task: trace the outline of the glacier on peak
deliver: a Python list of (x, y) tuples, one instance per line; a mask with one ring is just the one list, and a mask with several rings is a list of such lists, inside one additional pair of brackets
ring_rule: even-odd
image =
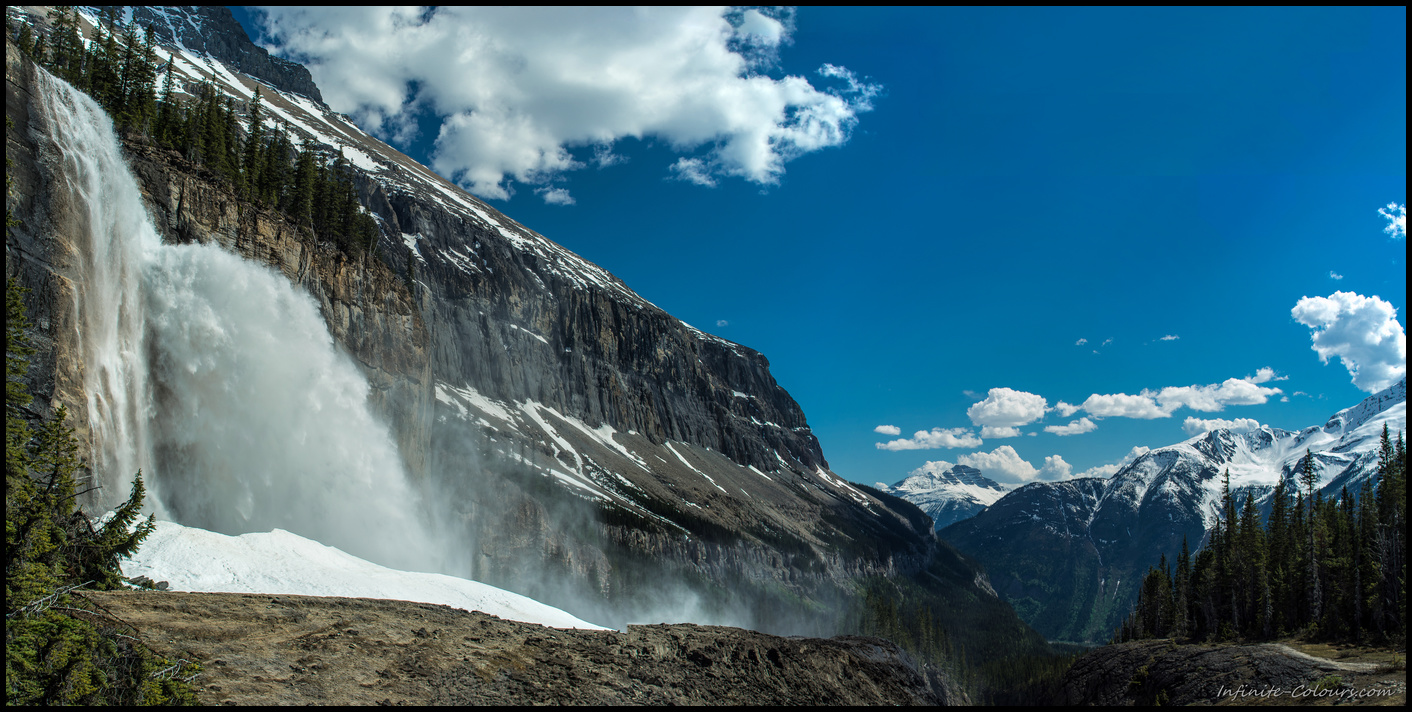
[(906, 478), (890, 486), (878, 482), (876, 488), (912, 502), (933, 518), (935, 530), (972, 516), (997, 501), (1009, 491), (1007, 487), (986, 477), (976, 468), (960, 464), (940, 463), (941, 467), (924, 467), (914, 471)]

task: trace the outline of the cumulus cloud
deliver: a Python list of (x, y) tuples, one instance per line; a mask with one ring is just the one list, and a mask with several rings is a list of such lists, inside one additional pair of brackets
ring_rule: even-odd
[[(720, 319), (716, 321), (716, 327), (724, 327), (729, 325), (728, 320)], [(897, 434), (896, 432), (892, 434)]]
[(1164, 410), (1148, 395), (1121, 394), (1094, 394), (1089, 396), (1080, 407), (1090, 414), (1099, 417), (1125, 417), (1139, 419), (1150, 419), (1170, 417), (1170, 412)]
[(891, 436), (897, 436), (901, 434), (901, 431), (899, 427), (892, 425), (879, 425), (874, 428), (874, 432)]
[(1238, 418), (1233, 420), (1221, 419), (1200, 419), (1193, 417), (1187, 417), (1183, 424), (1183, 431), (1189, 435), (1193, 436), (1219, 429), (1226, 429), (1235, 432), (1248, 432), (1260, 428), (1261, 424), (1257, 420), (1249, 418)]
[(1274, 370), (1268, 367), (1264, 367), (1257, 370), (1256, 375), (1246, 377), (1244, 380), (1257, 384), (1267, 382), (1272, 380), (1277, 381), (1289, 380), (1289, 376), (1277, 376)]
[(1043, 430), (1061, 436), (1066, 436), (1086, 433), (1095, 430), (1098, 426), (1087, 417), (1083, 417), (1066, 425), (1061, 426), (1057, 425), (1046, 426)]
[[(811, 77), (767, 75), (794, 29), (789, 11), (664, 7), (649, 8), (401, 7), (334, 6), (327, 8), (267, 7), (263, 25), (273, 51), (308, 65), (331, 108), (351, 115), (364, 128), (384, 138), (408, 141), (428, 114), (440, 121), (431, 163), (434, 169), (481, 196), (505, 200), (514, 192), (513, 182), (539, 187), (585, 165), (572, 151), (586, 148), (600, 166), (614, 162), (612, 146), (622, 138), (655, 138), (678, 154), (669, 172), (679, 179), (709, 186), (728, 176), (764, 185), (778, 184), (787, 162), (807, 153), (847, 143), (860, 114), (870, 109), (881, 88), (844, 68), (824, 63)], [(568, 195), (551, 189), (540, 194), (551, 203)]]
[(877, 448), (891, 451), (946, 448), (970, 448), (979, 447), (983, 442), (971, 431), (964, 428), (945, 429), (941, 428), (934, 428), (930, 431), (917, 431), (912, 438), (895, 440), (884, 443), (876, 443)]
[(1220, 384), (1200, 386), (1167, 387), (1156, 393), (1155, 399), (1168, 414), (1181, 407), (1187, 407), (1198, 411), (1209, 412), (1222, 411), (1226, 405), (1254, 405), (1263, 404), (1272, 396), (1282, 393), (1281, 389), (1262, 386), (1248, 378), (1244, 379), (1231, 378)]
[(1406, 374), (1406, 337), (1403, 326), (1396, 320), (1396, 307), (1376, 296), (1366, 297), (1352, 292), (1337, 292), (1327, 297), (1302, 297), (1292, 310), (1292, 316), (1302, 324), (1311, 328), (1312, 346), (1324, 364), (1337, 355), (1351, 376), (1353, 384), (1360, 389), (1371, 393), (1384, 389)]
[(1071, 474), (1073, 468), (1058, 455), (1047, 456), (1042, 467), (1036, 468), (1030, 463), (1022, 458), (1011, 446), (1003, 445), (989, 453), (981, 452), (964, 454), (957, 458), (957, 464), (973, 467), (979, 470), (986, 476), (999, 482), (1008, 483), (1021, 483), (1037, 480), (1056, 480), (1068, 478)]
[[(1264, 404), (1272, 397), (1283, 393), (1281, 389), (1259, 385), (1268, 382), (1288, 379), (1276, 375), (1272, 368), (1260, 368), (1253, 377), (1231, 378), (1218, 384), (1163, 387), (1159, 390), (1144, 390), (1138, 394), (1093, 394), (1077, 407), (1060, 401), (1055, 410), (1066, 418), (1081, 409), (1094, 417), (1123, 417), (1139, 419), (1153, 419), (1171, 417), (1172, 413), (1182, 407), (1204, 412), (1222, 411), (1227, 405), (1253, 405)], [(1059, 432), (1051, 429), (1058, 426), (1050, 426), (1046, 431)]]
[(1329, 274), (1329, 277), (1334, 280), (1341, 280), (1345, 277), (1331, 270)]
[(558, 205), (575, 205), (575, 201), (567, 189), (551, 187), (542, 187), (535, 190), (536, 194), (540, 194), (546, 203)]
[(949, 472), (956, 466), (952, 463), (943, 461), (926, 461), (924, 465), (908, 473), (909, 477), (921, 474), (927, 474), (933, 476), (938, 476)]
[(1089, 341), (1085, 338), (1079, 338), (1075, 343), (1076, 346), (1083, 345), (1087, 343)]
[(1108, 478), (1115, 474), (1122, 468), (1133, 462), (1139, 457), (1151, 451), (1149, 447), (1143, 446), (1135, 446), (1121, 459), (1117, 462), (1094, 467), (1080, 473), (1074, 477), (1095, 477)]
[(966, 412), (974, 425), (1011, 428), (1030, 423), (1041, 418), (1047, 409), (1047, 400), (1041, 396), (1034, 394), (1002, 387), (990, 389), (986, 398), (972, 405)]
[(981, 438), (986, 439), (1002, 439), (1006, 438), (1017, 437), (1023, 433), (1016, 427), (982, 426)]
[(1178, 335), (1165, 335), (1158, 340), (1163, 341), (1172, 341), (1177, 340), (1181, 337)]
[(1406, 238), (1406, 215), (1405, 204), (1398, 204), (1393, 202), (1378, 211), (1389, 223), (1383, 230), (1395, 239)]

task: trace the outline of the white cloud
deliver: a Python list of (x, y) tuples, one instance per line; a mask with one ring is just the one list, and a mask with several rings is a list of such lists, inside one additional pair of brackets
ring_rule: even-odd
[(936, 476), (950, 472), (956, 465), (945, 461), (926, 461), (924, 465), (908, 473), (908, 476), (913, 476), (921, 474), (926, 474)]
[(1096, 417), (1123, 417), (1139, 419), (1153, 419), (1170, 417), (1173, 412), (1183, 407), (1205, 412), (1221, 411), (1228, 405), (1256, 405), (1266, 403), (1270, 397), (1283, 394), (1282, 389), (1258, 385), (1273, 380), (1288, 380), (1276, 375), (1273, 369), (1267, 367), (1257, 370), (1256, 375), (1243, 378), (1231, 378), (1219, 384), (1164, 387), (1158, 391), (1144, 390), (1139, 395), (1123, 394), (1092, 394), (1079, 407), (1060, 401), (1055, 410), (1066, 418), (1081, 409)]
[(897, 436), (901, 434), (901, 431), (899, 427), (892, 425), (879, 425), (874, 428), (874, 432), (891, 436)]
[(1014, 427), (1027, 424), (1042, 418), (1047, 408), (1047, 400), (1041, 396), (1034, 394), (1002, 387), (990, 389), (986, 398), (972, 405), (967, 412), (973, 424), (997, 427)]
[(712, 174), (711, 170), (704, 160), (697, 158), (689, 158), (683, 157), (674, 163), (669, 169), (677, 179), (707, 187), (713, 187), (717, 185), (717, 181)]
[(1181, 337), (1178, 335), (1165, 335), (1158, 340), (1163, 341), (1172, 341), (1177, 340)]
[(1101, 346), (1106, 346), (1112, 343), (1113, 342), (1113, 338), (1107, 338), (1102, 342)]
[(1329, 274), (1329, 278), (1336, 280), (1341, 280), (1345, 277), (1331, 270)]
[(535, 190), (544, 200), (547, 204), (566, 205), (571, 205), (575, 204), (574, 198), (569, 194), (568, 190), (562, 188), (542, 187)]
[(923, 449), (952, 448), (973, 448), (978, 447), (982, 444), (982, 440), (969, 430), (962, 428), (945, 429), (939, 428), (934, 428), (930, 431), (917, 431), (911, 439), (901, 439), (890, 441), (886, 443), (876, 443), (876, 448), (893, 451)]
[(1183, 406), (1199, 411), (1208, 412), (1222, 411), (1226, 405), (1256, 405), (1265, 403), (1272, 396), (1282, 393), (1281, 389), (1264, 387), (1249, 379), (1241, 379), (1231, 378), (1218, 385), (1171, 387), (1167, 387), (1155, 394), (1155, 398), (1165, 412), (1170, 413)]
[(1064, 426), (1054, 425), (1044, 427), (1045, 431), (1061, 436), (1066, 436), (1086, 433), (1095, 430), (1098, 426), (1085, 416)]
[(1085, 338), (1079, 338), (1075, 343), (1076, 346), (1082, 345), (1086, 344), (1088, 340)]
[(981, 438), (986, 439), (1002, 439), (1006, 438), (1017, 437), (1022, 434), (1017, 427), (989, 426), (982, 426)]
[(964, 454), (957, 458), (957, 463), (978, 469), (986, 476), (999, 482), (1010, 483), (1023, 483), (1038, 479), (1045, 480), (1056, 480), (1068, 478), (1071, 474), (1073, 468), (1058, 455), (1046, 456), (1043, 467), (1037, 469), (1031, 464), (1023, 459), (1011, 446), (1003, 445), (988, 453), (980, 452)]
[(623, 138), (656, 138), (680, 156), (670, 171), (680, 179), (711, 186), (722, 177), (738, 177), (764, 186), (778, 183), (788, 161), (810, 152), (847, 143), (860, 114), (869, 110), (880, 89), (838, 66), (823, 64), (814, 77), (764, 75), (788, 41), (794, 25), (788, 12), (668, 7), (645, 8), (405, 7), (336, 6), (328, 8), (267, 7), (264, 25), (275, 52), (306, 63), (329, 105), (379, 136), (410, 139), (425, 111), (440, 119), (431, 167), (483, 197), (509, 198), (515, 182), (538, 187), (584, 165), (570, 151), (591, 148), (599, 166), (610, 160), (612, 144)]
[(1170, 412), (1161, 409), (1152, 398), (1146, 395), (1133, 395), (1121, 394), (1094, 394), (1089, 396), (1080, 407), (1090, 414), (1099, 417), (1124, 417), (1140, 419), (1150, 419), (1170, 417)]
[(1199, 419), (1192, 417), (1187, 417), (1183, 424), (1183, 431), (1189, 435), (1193, 436), (1219, 429), (1226, 429), (1235, 432), (1248, 432), (1260, 428), (1261, 424), (1257, 420), (1249, 418), (1238, 418), (1233, 420), (1219, 419)]
[(1289, 380), (1289, 376), (1276, 376), (1274, 369), (1267, 367), (1263, 367), (1258, 369), (1255, 375), (1246, 377), (1244, 380), (1254, 384), (1264, 383), (1272, 380), (1277, 381)]
[(1337, 355), (1350, 374), (1355, 386), (1369, 393), (1384, 389), (1406, 374), (1406, 336), (1402, 325), (1396, 320), (1396, 307), (1376, 296), (1366, 297), (1352, 292), (1337, 292), (1327, 297), (1302, 297), (1292, 310), (1292, 316), (1302, 324), (1311, 328), (1312, 346), (1324, 364)]
[(1377, 211), (1390, 222), (1383, 230), (1395, 239), (1406, 238), (1406, 213), (1405, 204), (1398, 204), (1394, 202)]
[(1080, 473), (1074, 477), (1097, 477), (1108, 478), (1115, 474), (1122, 468), (1130, 464), (1138, 458), (1151, 450), (1145, 446), (1134, 446), (1124, 457), (1117, 462), (1094, 467)]
[(738, 29), (739, 34), (748, 37), (761, 44), (772, 46), (777, 46), (783, 38), (785, 29), (782, 23), (774, 18), (768, 17), (756, 9), (750, 9), (743, 14), (742, 21)]
[[(720, 319), (716, 321), (716, 327), (724, 327), (729, 325), (728, 320)], [(896, 432), (892, 434), (897, 434)]]

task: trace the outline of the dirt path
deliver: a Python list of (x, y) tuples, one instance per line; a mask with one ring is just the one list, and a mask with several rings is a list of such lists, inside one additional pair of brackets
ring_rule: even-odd
[(1333, 671), (1340, 671), (1370, 673), (1376, 672), (1380, 666), (1374, 663), (1353, 663), (1341, 662), (1308, 654), (1283, 644), (1271, 644), (1270, 647), (1283, 652), (1289, 656), (1309, 661), (1322, 669)]

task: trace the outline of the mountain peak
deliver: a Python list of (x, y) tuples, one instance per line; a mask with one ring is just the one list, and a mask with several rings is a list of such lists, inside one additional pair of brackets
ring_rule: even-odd
[(274, 56), (254, 43), (227, 6), (88, 6), (84, 9), (96, 17), (106, 10), (114, 10), (121, 21), (149, 29), (158, 44), (183, 48), (197, 55), (206, 54), (237, 70), (280, 89), (323, 103), (320, 92), (307, 68), (297, 63)]
[(937, 530), (973, 515), (992, 504), (1009, 491), (1008, 487), (986, 477), (976, 468), (964, 465), (939, 462), (930, 462), (890, 487), (879, 484), (879, 489), (911, 501), (933, 518)]

